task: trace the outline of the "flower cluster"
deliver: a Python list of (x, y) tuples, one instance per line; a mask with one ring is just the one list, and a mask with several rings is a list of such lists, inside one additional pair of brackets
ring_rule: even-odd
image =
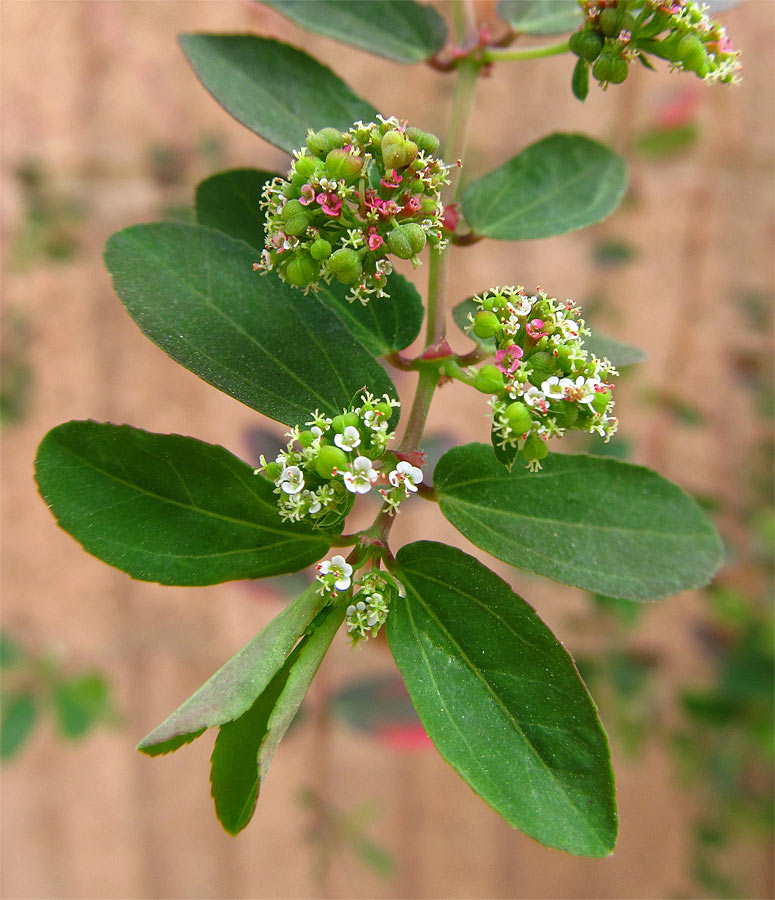
[(369, 637), (376, 637), (387, 618), (389, 603), (400, 589), (396, 580), (386, 573), (376, 570), (372, 570), (358, 578), (357, 582), (362, 588), (353, 598), (353, 603), (346, 609), (346, 628), (354, 644)]
[(570, 37), (570, 48), (579, 58), (574, 76), (574, 93), (582, 99), (586, 91), (589, 65), (593, 75), (602, 86), (621, 83), (627, 77), (629, 64), (636, 59), (651, 67), (647, 53), (667, 60), (673, 69), (693, 72), (707, 82), (738, 83), (741, 66), (739, 52), (734, 50), (724, 28), (707, 14), (707, 7), (693, 0), (578, 0), (585, 14), (584, 26)]
[(608, 440), (617, 428), (618, 421), (612, 414), (614, 403), (609, 378), (618, 374), (609, 360), (598, 358), (584, 349), (582, 335), (589, 334), (580, 315), (580, 309), (571, 301), (561, 302), (540, 291), (531, 297), (521, 286), (496, 288), (474, 298), (479, 312), (470, 315), (471, 329), (479, 338), (496, 340), (495, 363), (482, 366), (475, 375), (474, 386), (491, 395), (493, 443), (502, 460), (511, 465), (518, 449), (531, 470), (541, 469), (539, 460), (547, 456), (546, 440), (572, 429), (596, 432)]
[(365, 124), (359, 121), (345, 133), (331, 127), (307, 134), (306, 147), (294, 152), (296, 158), (285, 179), (278, 177), (265, 184), (261, 202), (267, 218), (265, 248), (255, 269), (264, 273), (275, 270), (285, 282), (305, 290), (318, 288), (321, 279), (329, 284), (333, 278), (351, 287), (346, 299), (366, 304), (372, 295), (385, 297), (387, 278), (393, 269), (390, 255), (419, 264), (418, 255), (427, 243), (440, 252), (447, 244), (443, 231), (444, 208), (440, 196), (440, 187), (448, 182), (447, 167), (433, 155), (439, 147), (438, 138), (393, 117), (378, 122)]
[(274, 482), (282, 520), (297, 521), (305, 517), (311, 518), (316, 527), (334, 528), (350, 511), (356, 495), (368, 493), (376, 484), (383, 484), (378, 489), (389, 509), (395, 511), (403, 499), (415, 492), (423, 477), (422, 470), (386, 451), (394, 433), (389, 430), (393, 410), (401, 404), (385, 395), (380, 401), (368, 392), (363, 392), (358, 405), (332, 418), (315, 411), (303, 430), (297, 426), (289, 431), (287, 447), (270, 463), (262, 456), (256, 472), (261, 472)]

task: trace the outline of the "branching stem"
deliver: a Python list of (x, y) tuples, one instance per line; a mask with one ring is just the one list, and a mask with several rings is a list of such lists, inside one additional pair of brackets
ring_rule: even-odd
[(561, 54), (569, 51), (568, 39), (553, 44), (512, 49), (500, 49), (488, 47), (483, 49), (481, 53), (481, 61), (485, 63), (516, 61), (548, 57)]

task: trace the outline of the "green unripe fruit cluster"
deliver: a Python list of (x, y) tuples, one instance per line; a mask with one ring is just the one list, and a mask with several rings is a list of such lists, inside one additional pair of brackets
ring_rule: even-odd
[(319, 453), (315, 461), (315, 467), (317, 474), (324, 478), (331, 478), (335, 469), (341, 470), (346, 468), (348, 460), (345, 452), (338, 447), (331, 445), (325, 445), (320, 448)]
[(381, 151), (384, 164), (386, 169), (395, 169), (404, 168), (414, 161), (418, 153), (418, 145), (407, 138), (399, 130), (390, 130), (381, 138)]
[(409, 259), (421, 252), (424, 248), (426, 243), (425, 233), (420, 225), (415, 223), (408, 223), (395, 228), (388, 234), (387, 242), (391, 252), (402, 259)]
[(344, 137), (342, 133), (336, 129), (331, 127), (326, 127), (317, 132), (313, 132), (307, 136), (306, 144), (311, 153), (321, 159), (325, 159), (329, 152), (334, 149), (343, 147), (344, 143)]
[(623, 82), (627, 78), (629, 66), (626, 60), (614, 53), (608, 52), (603, 52), (597, 59), (593, 65), (592, 71), (595, 78), (602, 83), (609, 83), (618, 84)]
[(474, 382), (474, 387), (483, 393), (490, 394), (496, 394), (504, 390), (505, 384), (502, 372), (494, 364), (485, 364), (479, 369)]
[(532, 423), (532, 419), (529, 410), (525, 404), (519, 401), (516, 401), (508, 405), (505, 411), (505, 415), (511, 428), (518, 434), (523, 434), (528, 431)]
[(474, 317), (473, 330), (476, 336), (485, 339), (492, 338), (501, 327), (500, 319), (492, 311), (481, 311)]
[(584, 29), (571, 35), (569, 42), (569, 46), (572, 52), (582, 59), (588, 62), (593, 62), (600, 54), (603, 48), (604, 40), (602, 36), (591, 29)]
[(329, 271), (335, 275), (339, 282), (346, 284), (352, 284), (356, 282), (361, 278), (362, 272), (362, 264), (357, 252), (349, 248), (341, 248), (333, 253), (328, 260), (327, 265)]
[(343, 179), (348, 183), (355, 181), (358, 177), (361, 171), (363, 164), (363, 159), (359, 156), (353, 156), (349, 152), (342, 148), (336, 148), (327, 154), (325, 162), (325, 167), (329, 177), (336, 180)]

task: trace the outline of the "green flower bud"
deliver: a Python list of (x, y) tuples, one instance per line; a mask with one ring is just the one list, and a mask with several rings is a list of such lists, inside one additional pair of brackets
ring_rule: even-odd
[(627, 62), (622, 58), (614, 53), (603, 52), (598, 58), (593, 65), (592, 72), (595, 78), (602, 83), (611, 83), (618, 84), (623, 82), (627, 78), (629, 68)]
[(301, 446), (304, 447), (308, 447), (314, 442), (316, 435), (310, 430), (306, 430), (301, 432), (300, 433), (298, 439)]
[(502, 372), (494, 364), (486, 364), (481, 367), (476, 376), (474, 387), (481, 392), (488, 394), (496, 394), (504, 389), (505, 384)]
[(332, 249), (331, 245), (326, 239), (319, 238), (310, 246), (310, 253), (313, 259), (320, 261), (326, 259), (331, 255)]
[(388, 234), (387, 241), (391, 251), (401, 259), (409, 259), (422, 251), (426, 243), (426, 236), (421, 226), (415, 223), (408, 223), (395, 228)]
[(381, 141), (381, 150), (384, 164), (387, 169), (396, 169), (405, 167), (415, 160), (418, 152), (417, 144), (408, 139), (398, 130), (390, 130), (383, 137)]
[(688, 33), (681, 38), (676, 49), (676, 56), (685, 70), (694, 72), (701, 77), (705, 77), (709, 73), (708, 54), (702, 41), (696, 34)]
[(581, 59), (592, 63), (600, 54), (603, 47), (604, 41), (600, 34), (590, 29), (585, 28), (572, 34), (569, 39), (569, 46), (572, 52)]
[(487, 311), (480, 311), (474, 318), (473, 330), (475, 335), (481, 338), (485, 339), (493, 337), (500, 328), (501, 324), (499, 319), (493, 312)]
[(342, 470), (346, 468), (348, 460), (346, 453), (338, 447), (331, 445), (322, 446), (315, 462), (315, 470), (322, 478), (332, 478), (335, 469)]
[(264, 473), (267, 478), (272, 481), (275, 481), (281, 476), (283, 466), (276, 462), (269, 462), (264, 468)]
[(526, 405), (518, 400), (508, 405), (505, 411), (505, 415), (512, 429), (518, 434), (524, 434), (530, 428), (532, 421), (530, 413)]
[(522, 455), (526, 462), (530, 462), (543, 459), (548, 455), (548, 447), (542, 438), (534, 434), (529, 436), (526, 440), (522, 451)]
[(309, 133), (306, 140), (306, 144), (312, 154), (323, 160), (331, 150), (342, 147), (344, 143), (344, 137), (341, 132), (332, 127), (328, 127), (316, 132)]
[(330, 177), (337, 180), (343, 178), (348, 184), (356, 180), (363, 166), (363, 159), (359, 156), (354, 156), (344, 149), (337, 148), (329, 152), (326, 157), (325, 164), (326, 169)]
[(302, 254), (296, 256), (289, 261), (285, 269), (285, 279), (290, 283), (300, 287), (304, 287), (319, 280), (320, 272), (320, 265), (308, 255)]
[(611, 390), (606, 390), (595, 394), (595, 396), (592, 402), (592, 406), (595, 411), (599, 413), (604, 413), (611, 399)]
[(360, 258), (355, 250), (348, 248), (341, 248), (333, 253), (327, 261), (327, 265), (330, 272), (334, 274), (339, 281), (344, 284), (353, 284), (361, 278), (362, 272), (362, 266)]
[(589, 90), (589, 64), (582, 59), (578, 59), (573, 71), (571, 87), (572, 87), (572, 92), (577, 99), (583, 102), (587, 97)]

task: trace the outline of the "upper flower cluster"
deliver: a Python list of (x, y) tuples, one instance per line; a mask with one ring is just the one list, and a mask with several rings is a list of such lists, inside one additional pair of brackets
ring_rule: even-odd
[(570, 49), (581, 59), (577, 65), (585, 67), (591, 63), (593, 75), (603, 87), (610, 83), (621, 83), (627, 77), (629, 63), (637, 59), (650, 66), (646, 54), (652, 54), (668, 61), (672, 68), (693, 72), (707, 82), (736, 83), (739, 79), (740, 64), (739, 51), (735, 51), (725, 29), (708, 15), (706, 6), (693, 0), (578, 0), (585, 14), (585, 25), (570, 37)]
[(352, 287), (347, 298), (366, 304), (371, 295), (387, 296), (385, 289), (388, 275), (393, 271), (390, 255), (419, 264), (417, 257), (427, 243), (439, 251), (446, 247), (442, 222), (444, 212), (439, 188), (448, 182), (446, 166), (433, 155), (439, 147), (438, 138), (394, 118), (379, 118), (379, 122), (365, 124), (359, 121), (345, 133), (331, 127), (307, 134), (306, 147), (294, 152), (296, 158), (285, 179), (277, 177), (265, 185), (261, 202), (267, 218), (265, 250), (255, 268), (261, 272), (276, 271), (288, 284), (308, 290), (317, 288), (321, 279), (329, 284), (333, 278)]
[(388, 428), (393, 409), (401, 405), (386, 395), (380, 401), (366, 391), (360, 398), (360, 404), (332, 418), (317, 412), (313, 413), (306, 429), (294, 428), (288, 432), (289, 441), (285, 450), (281, 451), (272, 463), (261, 456), (261, 465), (255, 472), (262, 472), (275, 483), (282, 520), (297, 521), (308, 515), (317, 527), (333, 527), (347, 515), (357, 494), (368, 493), (375, 484), (383, 484), (378, 490), (390, 510), (396, 510), (403, 499), (416, 492), (423, 477), (421, 469), (386, 452), (388, 443), (395, 435)]
[(536, 295), (528, 295), (522, 286), (495, 288), (473, 298), (480, 311), (469, 316), (473, 332), (482, 339), (494, 338), (496, 343), (495, 364), (486, 364), (479, 369), (474, 383), (477, 388), (493, 395), (493, 444), (512, 462), (518, 448), (531, 469), (540, 469), (540, 460), (547, 455), (546, 439), (562, 435), (570, 428), (596, 432), (607, 439), (617, 430), (618, 421), (612, 414), (614, 403), (609, 379), (618, 373), (608, 359), (599, 358), (584, 349), (582, 335), (590, 333), (580, 317), (580, 309), (571, 301), (560, 302), (539, 290)]

